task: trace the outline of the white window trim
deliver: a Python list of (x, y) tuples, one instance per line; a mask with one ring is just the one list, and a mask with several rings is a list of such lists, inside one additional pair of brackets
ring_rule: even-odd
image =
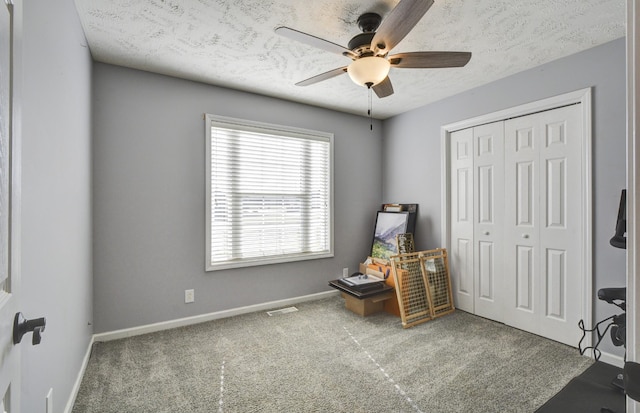
[[(211, 271), (300, 261), (334, 257), (334, 135), (331, 133), (260, 122), (246, 120), (217, 115), (205, 114), (206, 170), (206, 218), (205, 267), (206, 271)], [(329, 156), (330, 179), (329, 184), (329, 214), (330, 218), (329, 229), (329, 251), (316, 253), (292, 254), (285, 256), (250, 259), (246, 259), (236, 262), (228, 262), (211, 265), (211, 158), (211, 127), (213, 123), (248, 131), (262, 132), (271, 131), (283, 136), (303, 137), (307, 139), (328, 140), (330, 145)]]

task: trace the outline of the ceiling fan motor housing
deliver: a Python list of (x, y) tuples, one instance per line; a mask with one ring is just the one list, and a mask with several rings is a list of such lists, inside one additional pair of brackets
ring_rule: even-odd
[(358, 25), (363, 32), (375, 32), (379, 26), (382, 20), (381, 16), (376, 13), (365, 13), (360, 16), (357, 20)]
[(358, 25), (363, 32), (353, 37), (348, 44), (348, 48), (359, 55), (365, 54), (365, 55), (369, 54), (371, 42), (377, 29), (382, 21), (382, 17), (376, 13), (365, 13), (358, 17), (357, 21)]
[(364, 32), (366, 33), (361, 33), (355, 36), (350, 40), (348, 44), (348, 48), (357, 54), (361, 54), (363, 52), (370, 51), (371, 40), (372, 40), (375, 34), (374, 32)]

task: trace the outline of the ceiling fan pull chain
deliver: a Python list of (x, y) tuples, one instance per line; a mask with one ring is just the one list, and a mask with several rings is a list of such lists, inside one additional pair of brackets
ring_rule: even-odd
[(370, 121), (370, 128), (371, 132), (373, 130), (372, 123), (372, 90), (370, 86), (368, 88), (368, 113)]

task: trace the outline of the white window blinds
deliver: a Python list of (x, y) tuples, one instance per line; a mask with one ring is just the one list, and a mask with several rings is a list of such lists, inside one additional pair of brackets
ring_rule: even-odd
[(207, 269), (212, 270), (332, 256), (332, 134), (284, 127), (216, 116), (207, 115), (208, 190), (207, 197)]

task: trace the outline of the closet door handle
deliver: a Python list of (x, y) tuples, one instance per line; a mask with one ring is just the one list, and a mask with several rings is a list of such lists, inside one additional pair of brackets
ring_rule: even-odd
[(484, 231), (483, 234), (488, 236), (489, 234), (490, 236), (490, 232), (488, 231)]
[(13, 345), (20, 343), (22, 338), (26, 333), (31, 332), (33, 333), (32, 340), (32, 344), (35, 345), (40, 344), (41, 340), (41, 333), (45, 330), (46, 320), (44, 317), (36, 319), (27, 320), (21, 312), (15, 313), (13, 331)]
[(522, 238), (527, 239), (529, 238), (529, 235), (527, 234), (522, 234)]

